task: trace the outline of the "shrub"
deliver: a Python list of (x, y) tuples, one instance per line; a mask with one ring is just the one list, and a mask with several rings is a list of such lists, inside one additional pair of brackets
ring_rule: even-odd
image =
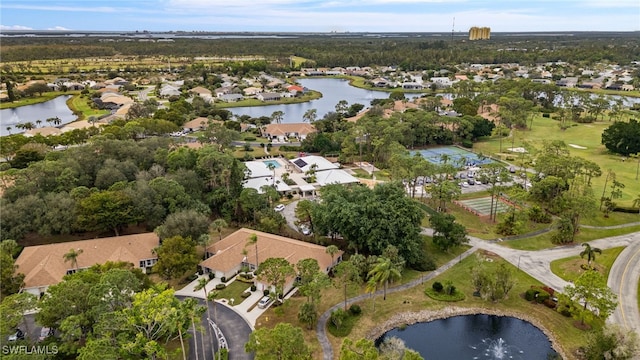
[(549, 308), (553, 309), (555, 308), (557, 304), (553, 300), (549, 299), (545, 299), (547, 300), (544, 300), (543, 304)]
[(571, 317), (571, 310), (570, 306), (566, 305), (558, 309), (558, 312), (564, 316), (567, 317)]
[(550, 296), (553, 297), (555, 293), (555, 290), (554, 289), (547, 286), (543, 286), (542, 289), (548, 293), (549, 293)]
[(257, 287), (254, 283), (250, 288), (252, 292), (255, 291), (256, 291)]
[(244, 299), (249, 298), (247, 297), (251, 296), (251, 292), (248, 292), (246, 291), (242, 293), (241, 296)]
[(252, 136), (246, 136), (248, 137), (244, 137), (244, 141), (255, 141), (256, 139), (256, 137)]
[(360, 315), (362, 311), (360, 306), (356, 304), (354, 304), (350, 306), (349, 311), (351, 314), (355, 316)]
[(199, 277), (198, 276), (197, 274), (191, 274), (193, 275), (189, 275), (186, 279), (190, 282), (195, 280)]
[(215, 277), (215, 273), (211, 272), (207, 274), (209, 275), (208, 276), (210, 280), (214, 279)]
[(544, 118), (550, 118), (550, 114), (548, 113), (543, 113), (542, 116)]
[(471, 140), (467, 139), (463, 139), (461, 143), (462, 146), (469, 149), (473, 147), (473, 142)]
[(221, 276), (221, 281), (224, 283), (226, 283), (227, 280), (225, 276), (223, 276), (222, 278)]
[(456, 288), (451, 281), (447, 281), (445, 286), (444, 289), (445, 293), (448, 295), (452, 295), (456, 292)]
[(221, 290), (225, 288), (226, 288), (226, 284), (219, 283), (221, 284), (217, 284), (216, 287), (217, 290)]
[(537, 295), (536, 298), (536, 302), (541, 303), (542, 303), (546, 300), (550, 299), (550, 297), (549, 293), (543, 290), (540, 290)]
[(528, 209), (527, 213), (530, 220), (536, 223), (551, 223), (552, 219), (551, 215), (544, 210), (539, 206), (535, 205)]
[(437, 292), (441, 292), (443, 290), (443, 286), (439, 281), (438, 283), (437, 281), (433, 283), (432, 288), (433, 290)]
[(263, 296), (268, 296), (270, 295), (270, 291), (268, 289), (264, 289), (266, 290), (263, 290)]
[(529, 288), (525, 293), (525, 298), (527, 301), (531, 301), (535, 300), (537, 293), (538, 295), (539, 290), (534, 288)]

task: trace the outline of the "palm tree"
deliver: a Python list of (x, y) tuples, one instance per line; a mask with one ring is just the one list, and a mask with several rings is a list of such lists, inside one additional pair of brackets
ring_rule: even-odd
[(71, 262), (72, 267), (75, 268), (75, 269), (77, 273), (78, 267), (77, 259), (79, 255), (83, 253), (82, 249), (75, 250), (71, 248), (69, 252), (64, 254), (63, 257), (65, 263), (69, 261), (70, 262)]
[(215, 300), (219, 295), (219, 292), (215, 290), (211, 290), (207, 296), (206, 294), (206, 300), (209, 301), (213, 302), (214, 312), (214, 322), (218, 323), (217, 322), (217, 308)]
[(330, 255), (332, 260), (331, 266), (332, 265), (333, 267), (334, 263), (334, 258), (335, 254), (339, 252), (339, 248), (337, 246), (333, 245), (329, 245), (326, 249), (326, 253)]
[(638, 194), (638, 196), (633, 201), (632, 207), (636, 208), (640, 208), (640, 194)]
[(272, 179), (272, 185), (275, 189), (275, 169), (276, 169), (275, 165), (271, 162), (270, 161), (267, 165), (267, 168), (273, 172)]
[(6, 129), (7, 130), (10, 135), (11, 133), (12, 126), (11, 128), (11, 126), (7, 126)]
[(42, 123), (42, 120), (38, 119), (37, 121), (36, 119), (36, 129), (38, 126), (39, 128)]
[(212, 222), (210, 228), (218, 232), (219, 236), (219, 240), (221, 240), (221, 233), (222, 229), (227, 227), (228, 225), (224, 219), (222, 218), (218, 218)]
[(586, 248), (579, 254), (582, 259), (586, 256), (588, 261), (587, 264), (590, 268), (590, 265), (591, 261), (595, 261), (596, 255), (595, 256), (596, 253), (601, 254), (602, 250), (598, 248), (590, 247), (592, 246), (588, 243), (582, 243), (582, 246)]
[(383, 300), (386, 300), (386, 294), (387, 286), (389, 282), (400, 278), (402, 274), (398, 270), (394, 265), (391, 259), (383, 257), (379, 257), (376, 262), (375, 266), (373, 268), (368, 274), (369, 281), (377, 286), (382, 285), (384, 290)]
[(198, 284), (194, 287), (194, 291), (198, 291), (203, 290), (205, 296), (205, 300), (207, 305), (207, 315), (209, 319), (211, 318), (210, 313), (208, 302), (209, 300), (209, 295), (208, 297), (206, 286), (208, 282), (208, 278), (206, 277), (202, 277), (198, 280)]
[(245, 246), (248, 245), (255, 245), (255, 252), (256, 260), (255, 269), (257, 269), (259, 265), (258, 250), (258, 238), (256, 234), (254, 233), (250, 235), (248, 241)]

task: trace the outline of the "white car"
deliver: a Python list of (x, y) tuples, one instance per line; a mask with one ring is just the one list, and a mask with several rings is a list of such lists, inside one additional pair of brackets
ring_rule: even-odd
[(308, 225), (301, 225), (300, 228), (300, 232), (305, 235), (309, 235), (311, 234), (311, 230)]
[(264, 309), (270, 304), (271, 300), (272, 299), (268, 296), (263, 296), (258, 303), (258, 308), (263, 309)]
[(275, 211), (280, 212), (284, 210), (285, 209), (285, 205), (284, 204), (281, 204), (277, 205), (274, 209)]

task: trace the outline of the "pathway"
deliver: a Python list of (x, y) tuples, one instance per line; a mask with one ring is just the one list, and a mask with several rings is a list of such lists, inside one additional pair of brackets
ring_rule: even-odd
[[(472, 248), (463, 253), (460, 258), (456, 258), (422, 278), (387, 290), (387, 294), (405, 290), (416, 286), (437, 276), (474, 252), (479, 249), (493, 252), (539, 281), (559, 291), (563, 291), (569, 283), (551, 272), (550, 267), (551, 261), (577, 255), (581, 250), (581, 244), (575, 244), (537, 251), (528, 251), (512, 249), (501, 246), (495, 241), (490, 241), (468, 236)], [(637, 288), (640, 275), (640, 232), (590, 241), (591, 246), (603, 249), (623, 246), (627, 247), (614, 262), (610, 274), (608, 284), (617, 295), (620, 303), (617, 310), (608, 320), (609, 321), (640, 332), (640, 314), (637, 307)], [(326, 334), (326, 324), (332, 311), (344, 305), (340, 303), (332, 307), (320, 316), (316, 329), (318, 339), (322, 348), (324, 360), (330, 360), (334, 358), (333, 350)], [(364, 300), (371, 295), (363, 294), (347, 300), (348, 305)], [(421, 234), (432, 236), (434, 230), (427, 228), (423, 228)], [(381, 290), (375, 294), (382, 294)]]

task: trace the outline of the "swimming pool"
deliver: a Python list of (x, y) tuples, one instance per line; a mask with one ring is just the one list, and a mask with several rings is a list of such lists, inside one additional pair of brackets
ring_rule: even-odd
[(275, 167), (273, 168), (280, 168), (281, 166), (279, 162), (275, 160), (263, 160), (265, 161), (261, 161), (268, 167), (270, 163), (271, 164)]
[(444, 147), (439, 147), (435, 148), (411, 151), (411, 154), (419, 153), (422, 157), (431, 162), (437, 164), (443, 163), (443, 155), (446, 155), (448, 158), (447, 162), (451, 164), (459, 164), (471, 166), (475, 166), (487, 164), (492, 162), (492, 160), (485, 158), (481, 159), (475, 153), (453, 146), (446, 146)]

